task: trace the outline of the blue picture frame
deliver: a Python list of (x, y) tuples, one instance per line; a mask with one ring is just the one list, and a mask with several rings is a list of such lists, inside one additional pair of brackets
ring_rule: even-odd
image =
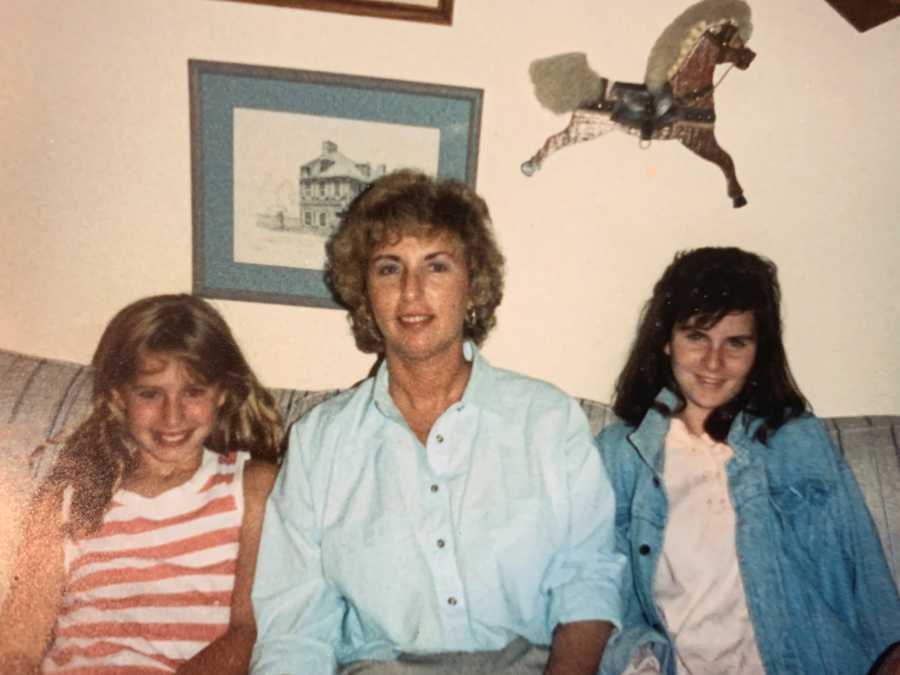
[(483, 93), (481, 89), (300, 70), (189, 59), (191, 134), (193, 243), (193, 292), (204, 297), (333, 308), (338, 307), (325, 283), (321, 267), (306, 268), (235, 260), (235, 111), (269, 111), (297, 116), (297, 120), (325, 118), (405, 126), (436, 135), (437, 175), (461, 180), (475, 188)]

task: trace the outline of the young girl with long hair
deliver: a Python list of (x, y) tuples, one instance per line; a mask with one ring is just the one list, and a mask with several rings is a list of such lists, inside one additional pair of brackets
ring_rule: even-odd
[(628, 557), (622, 630), (607, 647), (602, 670), (603, 674), (807, 674), (864, 675), (887, 647), (900, 638), (900, 602), (874, 526), (852, 472), (809, 407), (790, 373), (782, 340), (779, 286), (774, 263), (736, 248), (703, 248), (678, 254), (654, 287), (653, 295), (645, 307), (631, 351), (616, 386), (614, 410), (622, 422), (603, 430), (597, 440), (616, 493), (617, 548)]
[(93, 357), (94, 377), (92, 408), (86, 420), (63, 442), (52, 470), (37, 491), (26, 519), (13, 582), (0, 615), (0, 672), (107, 673), (245, 673), (256, 633), (250, 597), (265, 501), (275, 477), (282, 450), (282, 421), (273, 399), (253, 375), (222, 316), (205, 301), (188, 295), (162, 295), (142, 299), (122, 309), (107, 326)]

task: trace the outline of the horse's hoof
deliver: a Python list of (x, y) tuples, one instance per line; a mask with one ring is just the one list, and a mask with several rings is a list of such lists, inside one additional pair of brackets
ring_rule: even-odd
[(743, 195), (739, 195), (733, 198), (733, 208), (739, 208), (745, 206), (747, 203), (747, 199)]
[(529, 177), (533, 175), (536, 171), (536, 167), (534, 163), (530, 161), (523, 162), (520, 167), (521, 170), (524, 175)]

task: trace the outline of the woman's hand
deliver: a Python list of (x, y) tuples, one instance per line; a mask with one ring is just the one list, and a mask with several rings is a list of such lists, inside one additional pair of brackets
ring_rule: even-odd
[(551, 646), (549, 659), (543, 675), (596, 675), (607, 642), (613, 630), (613, 624), (605, 621), (578, 621), (576, 622), (559, 624), (555, 629)]

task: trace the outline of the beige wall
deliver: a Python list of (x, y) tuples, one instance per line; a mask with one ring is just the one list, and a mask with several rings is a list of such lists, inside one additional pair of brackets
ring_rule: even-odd
[[(859, 35), (823, 1), (754, 0), (754, 48), (760, 56), (747, 72), (732, 71), (717, 93), (719, 139), (735, 160), (750, 206), (732, 210), (719, 171), (674, 144), (658, 143), (641, 152), (634, 138), (618, 134), (558, 153), (530, 180), (517, 167), (565, 120), (542, 110), (532, 96), (527, 71), (531, 59), (565, 51), (585, 51), (596, 70), (614, 79), (640, 81), (647, 52), (661, 29), (688, 3), (679, 0), (637, 0), (612, 4), (595, 0), (458, 0), (452, 27), (204, 0), (2, 0), (0, 12), (0, 346), (51, 357), (87, 361), (105, 322), (118, 307), (144, 294), (191, 290), (191, 202), (187, 59), (196, 58), (481, 87), (485, 92), (478, 189), (487, 198), (509, 263), (507, 295), (486, 351), (494, 363), (554, 381), (574, 394), (606, 400), (628, 345), (639, 307), (676, 248), (729, 243), (762, 252), (780, 264), (789, 350), (796, 376), (821, 415), (900, 413), (900, 278), (895, 270), (900, 248), (900, 126), (900, 20)], [(266, 384), (307, 388), (342, 387), (363, 376), (371, 360), (355, 352), (342, 312), (216, 300)]]

